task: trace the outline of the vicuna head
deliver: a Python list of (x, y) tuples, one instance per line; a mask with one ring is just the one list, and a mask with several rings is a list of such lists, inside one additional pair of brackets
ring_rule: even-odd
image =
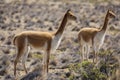
[(109, 18), (115, 18), (116, 17), (115, 13), (111, 10), (108, 10), (107, 14)]
[(74, 20), (78, 19), (77, 18), (71, 11), (72, 10), (68, 9), (65, 15), (67, 16), (67, 19)]

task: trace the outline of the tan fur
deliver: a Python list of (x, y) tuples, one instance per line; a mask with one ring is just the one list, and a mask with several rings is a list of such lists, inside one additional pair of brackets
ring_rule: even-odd
[[(84, 56), (85, 54), (87, 60), (88, 59), (89, 49), (90, 51), (90, 47), (91, 45), (94, 51), (94, 55), (96, 58), (97, 60), (97, 56), (96, 52), (98, 52), (104, 40), (105, 35), (107, 28), (108, 21), (110, 17), (115, 17), (115, 14), (110, 10), (108, 10), (106, 15), (104, 24), (102, 28), (101, 29), (93, 28), (83, 28), (79, 31), (78, 35), (78, 39), (80, 44), (82, 55), (82, 60), (84, 60)], [(94, 59), (93, 57), (93, 61), (94, 63)], [(85, 47), (85, 51), (84, 49)]]
[[(30, 45), (35, 48), (40, 48), (44, 46), (46, 42), (48, 42), (53, 39), (52, 38), (53, 35), (48, 32), (44, 32), (34, 31), (25, 31), (23, 32), (18, 35), (16, 35), (17, 39), (17, 41), (16, 39), (17, 43), (23, 43), (25, 40), (26, 38), (28, 41), (28, 45)], [(20, 46), (24, 46), (24, 44), (22, 45), (20, 44), (15, 44), (19, 46), (20, 45)]]
[(90, 42), (88, 41), (92, 40), (93, 37), (94, 39), (94, 37), (98, 31), (101, 31), (99, 29), (93, 28), (82, 28), (79, 32), (79, 41), (81, 37), (85, 42)]
[[(48, 73), (49, 55), (50, 57), (51, 50), (54, 50), (51, 48), (54, 48), (58, 46), (57, 44), (60, 43), (63, 32), (68, 19), (76, 20), (76, 17), (72, 14), (70, 10), (67, 10), (67, 11), (64, 16), (61, 24), (58, 30), (55, 32), (50, 33), (50, 32), (33, 31), (25, 31), (16, 35), (15, 36), (13, 40), (13, 44), (16, 46), (17, 50), (17, 54), (14, 64), (14, 74), (16, 77), (16, 66), (21, 56), (23, 56), (22, 62), (24, 67), (25, 72), (27, 73), (27, 70), (25, 66), (25, 61), (27, 57), (29, 50), (28, 46), (32, 47), (36, 49), (39, 48), (37, 49), (41, 49), (45, 51), (43, 59), (43, 71), (45, 74)], [(53, 44), (55, 40), (55, 42), (57, 43)]]

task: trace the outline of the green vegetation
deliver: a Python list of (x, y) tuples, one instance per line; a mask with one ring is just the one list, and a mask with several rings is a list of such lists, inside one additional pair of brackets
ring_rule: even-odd
[(105, 57), (112, 54), (114, 52), (111, 50), (108, 50), (104, 51), (100, 51), (98, 55), (100, 56), (98, 57), (104, 58), (102, 57), (106, 58)]
[[(94, 64), (94, 63), (88, 61), (84, 61), (80, 63), (70, 64), (69, 67), (70, 72), (72, 73), (70, 77), (69, 76), (69, 80), (74, 80), (78, 79), (85, 80), (107, 80), (111, 75), (112, 77), (113, 72), (114, 74), (115, 72), (119, 67), (119, 64), (117, 58), (116, 60), (115, 56), (112, 55), (113, 51), (107, 50), (109, 51), (104, 51), (100, 52), (99, 56), (101, 57), (100, 63), (98, 60), (99, 63)], [(77, 79), (76, 77), (77, 75)]]
[(41, 59), (43, 58), (43, 55), (41, 54), (37, 54), (35, 53), (31, 55), (33, 56), (31, 57)]
[(55, 59), (55, 55), (51, 54), (50, 56), (50, 60), (54, 60)]

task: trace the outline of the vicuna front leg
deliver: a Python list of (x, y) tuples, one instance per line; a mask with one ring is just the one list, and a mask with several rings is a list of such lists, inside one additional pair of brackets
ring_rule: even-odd
[(47, 43), (47, 48), (45, 52), (46, 52), (43, 57), (43, 68), (44, 78), (48, 77), (47, 76), (48, 71), (49, 73), (48, 69), (49, 71), (49, 61), (50, 55), (51, 45), (51, 41)]
[(85, 47), (87, 48), (86, 51), (86, 58), (88, 61), (89, 58), (90, 46), (88, 45)]
[(93, 46), (93, 62), (96, 62), (97, 60), (97, 53), (99, 49), (94, 43)]
[(82, 56), (81, 58), (83, 59), (81, 59), (83, 62), (84, 58), (84, 53), (85, 55), (84, 51), (84, 47), (85, 46), (81, 45), (80, 46), (81, 57)]
[(43, 71), (44, 75), (47, 75), (48, 71), (48, 66), (49, 68), (48, 63), (49, 65), (49, 59), (50, 53), (46, 53), (48, 52), (44, 53), (43, 58)]

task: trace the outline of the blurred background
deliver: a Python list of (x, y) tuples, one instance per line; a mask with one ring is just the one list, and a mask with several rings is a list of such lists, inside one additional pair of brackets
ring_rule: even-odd
[[(0, 0), (0, 80), (14, 80), (13, 69), (13, 62), (15, 58), (16, 54), (14, 44), (13, 46), (12, 42), (14, 35), (23, 31), (29, 30), (44, 31), (48, 31), (50, 32), (55, 31), (58, 29), (62, 19), (66, 11), (66, 10), (71, 9), (73, 13), (77, 16), (78, 20), (79, 21), (69, 21), (66, 27), (64, 34), (63, 33), (64, 36), (60, 45), (56, 52), (51, 54), (50, 65), (49, 70), (50, 68), (50, 71), (48, 75), (48, 80), (118, 80), (120, 75), (120, 67), (119, 69), (120, 61), (119, 63), (120, 55), (120, 0), (67, 0)], [(80, 59), (79, 44), (77, 40), (77, 36), (80, 29), (84, 27), (93, 27), (100, 28), (103, 26), (104, 20), (106, 14), (108, 9), (110, 9), (114, 11), (116, 15), (116, 18), (109, 21), (108, 26), (109, 28), (106, 34), (105, 40), (99, 54), (99, 64), (94, 64), (88, 61), (89, 62), (80, 62)], [(17, 75), (19, 79), (24, 80), (34, 80), (38, 79), (36, 77), (40, 76), (42, 71), (41, 68), (42, 56), (41, 52), (37, 52), (31, 49), (30, 53), (26, 62), (27, 68), (29, 72), (29, 74), (25, 74), (25, 73), (22, 66), (21, 62), (18, 63), (17, 70)], [(92, 48), (90, 52), (90, 60), (92, 57)], [(84, 66), (81, 70), (81, 65)], [(97, 66), (97, 68), (93, 68)]]

